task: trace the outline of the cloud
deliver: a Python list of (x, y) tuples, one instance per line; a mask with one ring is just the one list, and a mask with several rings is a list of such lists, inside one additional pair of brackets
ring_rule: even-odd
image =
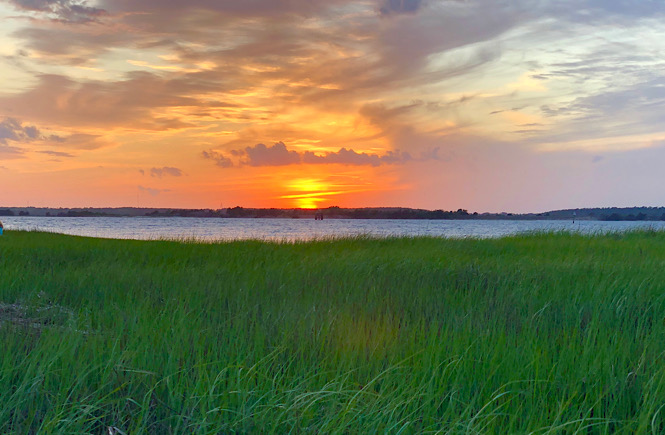
[(34, 140), (38, 134), (37, 128), (30, 126), (24, 127), (18, 120), (11, 118), (6, 118), (0, 122), (0, 144), (6, 145), (8, 140), (10, 141), (23, 142), (28, 142)]
[(0, 160), (23, 158), (25, 153), (22, 149), (16, 147), (5, 145), (0, 142)]
[(561, 16), (566, 16), (572, 19), (586, 22), (600, 20), (631, 20), (645, 18), (651, 18), (665, 13), (665, 3), (658, 1), (628, 0), (586, 0), (581, 2), (573, 0), (567, 0), (553, 2), (548, 7), (554, 13)]
[(107, 14), (105, 10), (88, 6), (86, 1), (58, 0), (9, 0), (9, 3), (18, 9), (33, 12), (43, 13), (55, 20), (70, 23), (86, 23), (96, 21), (102, 16)]
[(384, 5), (380, 9), (381, 14), (386, 15), (397, 13), (415, 13), (420, 7), (422, 3), (422, 0), (385, 0)]
[(183, 173), (181, 169), (173, 167), (169, 167), (155, 168), (154, 167), (150, 169), (150, 173), (151, 177), (156, 177), (161, 178), (164, 176), (168, 176), (179, 177), (183, 175)]
[[(92, 150), (113, 145), (113, 143), (98, 135), (79, 133), (75, 133), (65, 136), (44, 133), (41, 129), (33, 125), (27, 125), (16, 119), (11, 117), (7, 117), (0, 121), (0, 146), (2, 146), (5, 154), (11, 154), (15, 155), (22, 154), (24, 150), (15, 144), (35, 144), (55, 146), (62, 148), (80, 150)], [(73, 155), (64, 151), (48, 150), (38, 152), (56, 157), (73, 157)], [(10, 146), (10, 143), (15, 145)]]
[(225, 168), (233, 167), (234, 165), (233, 161), (228, 157), (222, 153), (214, 150), (207, 151), (202, 151), (202, 155), (205, 159), (209, 159), (215, 161), (216, 165)]
[[(405, 156), (381, 156), (340, 147), (352, 142), (355, 149), (401, 149), (418, 161), (420, 152), (440, 148), (445, 156), (446, 132), (435, 131), (434, 123), (475, 128), (470, 122), (482, 123), (471, 109), (436, 109), (440, 120), (434, 121), (425, 103), (410, 107), (412, 98), (442, 99), (460, 89), (479, 95), (473, 108), (500, 113), (525, 94), (493, 88), (509, 82), (515, 70), (540, 78), (549, 91), (547, 105), (558, 114), (552, 134), (575, 134), (580, 125), (569, 118), (591, 113), (613, 115), (609, 103), (628, 108), (618, 94), (606, 103), (592, 97), (623, 89), (608, 81), (596, 86), (583, 85), (620, 72), (624, 83), (633, 83), (638, 75), (662, 70), (658, 64), (642, 65), (638, 56), (655, 56), (650, 42), (648, 51), (620, 45), (631, 36), (580, 38), (580, 44), (557, 44), (556, 35), (589, 33), (588, 22), (609, 24), (604, 29), (625, 27), (632, 35), (640, 35), (639, 20), (663, 13), (664, 2), (633, 0), (590, 0), (553, 2), (466, 0), (367, 0), (260, 0), (236, 1), (196, 0), (103, 0), (92, 2), (65, 0), (12, 0), (12, 4), (32, 17), (42, 14), (70, 22), (100, 19), (105, 13), (112, 18), (92, 25), (65, 25), (37, 20), (20, 20), (22, 28), (12, 34), (19, 50), (25, 49), (31, 70), (51, 72), (33, 76), (32, 84), (25, 91), (0, 96), (0, 108), (11, 108), (11, 114), (37, 123), (78, 129), (95, 128), (155, 131), (192, 129), (212, 133), (215, 127), (235, 135), (236, 143), (224, 143), (225, 148), (238, 148), (243, 155), (209, 149), (204, 155), (221, 167), (281, 165), (339, 161), (345, 164), (388, 164), (390, 158), (402, 162)], [(381, 130), (373, 143), (369, 134), (356, 140), (342, 133), (326, 144), (337, 153), (309, 153), (273, 146), (242, 148), (266, 137), (279, 138), (290, 144), (318, 133), (314, 123), (291, 122), (290, 114), (299, 111), (355, 117), (358, 123), (367, 121)], [(73, 74), (47, 62), (90, 67), (90, 61), (105, 71)], [(655, 21), (647, 38), (635, 38), (638, 44), (659, 39)], [(636, 119), (649, 107), (628, 99)], [(486, 96), (504, 91), (504, 99), (495, 104), (498, 98)], [(368, 106), (393, 105), (382, 111)], [(600, 47), (586, 52), (584, 43)], [(604, 131), (600, 122), (591, 132)], [(161, 68), (146, 72), (146, 64)], [(531, 61), (516, 60), (514, 52)], [(504, 134), (516, 130), (502, 126)], [(641, 97), (626, 91), (624, 97)], [(538, 45), (537, 53), (526, 49)], [(133, 65), (126, 59), (141, 59)]]
[(32, 136), (34, 127), (23, 127), (20, 122), (12, 118), (6, 118), (0, 122), (0, 159), (19, 158), (24, 154), (24, 151), (18, 147), (9, 145), (9, 141), (16, 142), (27, 142), (33, 140), (29, 137)]
[(73, 154), (65, 152), (54, 151), (50, 150), (47, 150), (43, 151), (38, 151), (39, 153), (49, 155), (55, 157), (64, 157), (68, 158), (75, 157)]
[(438, 150), (436, 149), (421, 153), (420, 158), (413, 158), (410, 153), (398, 150), (379, 155), (371, 153), (357, 152), (351, 149), (343, 148), (336, 152), (315, 153), (311, 151), (300, 152), (289, 150), (283, 142), (279, 142), (270, 147), (262, 144), (238, 150), (233, 150), (228, 153), (212, 150), (202, 152), (203, 157), (214, 161), (218, 166), (226, 168), (231, 167), (254, 166), (254, 167), (308, 164), (335, 164), (361, 166), (373, 166), (403, 164), (412, 161), (421, 161), (438, 159)]
[(171, 190), (169, 189), (158, 189), (146, 187), (139, 185), (138, 187), (139, 191), (148, 193), (149, 195), (153, 196), (157, 196), (163, 193), (171, 192)]
[(61, 142), (65, 139), (56, 135), (45, 135), (35, 126), (24, 125), (15, 118), (8, 117), (0, 121), (0, 144), (5, 145), (10, 141), (24, 143), (39, 141), (46, 141)]
[(215, 161), (218, 166), (226, 168), (236, 166), (279, 166), (295, 164), (300, 164), (302, 161), (302, 155), (295, 151), (289, 151), (283, 142), (279, 142), (269, 147), (261, 143), (254, 146), (238, 150), (233, 150), (228, 154), (213, 150), (203, 151), (203, 157)]
[(305, 152), (302, 157), (303, 163), (310, 164), (333, 164), (358, 165), (379, 166), (385, 164), (401, 164), (412, 160), (411, 156), (408, 152), (394, 151), (389, 151), (385, 154), (381, 155), (364, 153), (358, 153), (351, 149), (342, 148), (337, 152), (330, 152), (322, 155), (318, 155), (310, 151)]
[(181, 15), (192, 10), (201, 10), (211, 13), (222, 14), (226, 16), (249, 17), (273, 17), (283, 15), (308, 15), (322, 11), (336, 5), (348, 3), (352, 0), (283, 0), (279, 1), (271, 0), (227, 1), (211, 0), (192, 0), (185, 2), (178, 0), (104, 0), (100, 2), (104, 8), (113, 11), (132, 11), (146, 13), (152, 11), (171, 16)]
[[(384, 0), (359, 5), (349, 0), (265, 0), (230, 2), (200, 0), (186, 3), (177, 1), (114, 1), (102, 3), (114, 16), (114, 25), (97, 26), (94, 30), (79, 26), (52, 27), (46, 26), (26, 26), (13, 34), (25, 42), (25, 48), (38, 52), (40, 62), (58, 62), (73, 65), (85, 65), (104, 56), (112, 57), (114, 50), (140, 49), (148, 55), (152, 49), (169, 52), (175, 61), (160, 66), (166, 69), (150, 78), (143, 77), (141, 85), (132, 77), (100, 87), (96, 82), (63, 83), (43, 77), (37, 94), (44, 93), (46, 87), (66, 93), (74, 92), (81, 95), (71, 100), (63, 96), (59, 100), (83, 103), (110, 100), (137, 84), (134, 91), (155, 108), (177, 106), (178, 97), (196, 94), (273, 88), (275, 106), (282, 102), (324, 105), (336, 100), (341, 106), (395, 87), (460, 75), (494, 60), (501, 52), (495, 47), (473, 47), (468, 55), (447, 59), (437, 71), (424, 74), (432, 55), (489, 40), (511, 29), (517, 21), (516, 12), (511, 8), (467, 2), (441, 2), (445, 6), (431, 7), (431, 15), (418, 16), (418, 20), (380, 20), (375, 16), (377, 6), (390, 14), (410, 14), (422, 8), (423, 0)], [(160, 86), (160, 81), (167, 86), (148, 99), (144, 92)], [(161, 105), (167, 95), (172, 97), (168, 106)], [(204, 107), (203, 101), (193, 100), (192, 105)], [(299, 25), (303, 15), (311, 25)], [(133, 92), (126, 97), (131, 110)], [(96, 117), (110, 121), (118, 117)], [(335, 19), (340, 16), (349, 17), (343, 20)], [(202, 64), (209, 65), (204, 72)]]
[(84, 133), (75, 133), (65, 137), (58, 141), (61, 143), (61, 147), (70, 149), (93, 150), (101, 148), (113, 146), (115, 143), (105, 138), (104, 136)]
[(156, 113), (161, 109), (173, 107), (186, 108), (208, 107), (219, 102), (202, 101), (188, 95), (199, 92), (204, 92), (206, 85), (196, 81), (170, 80), (150, 73), (137, 72), (128, 75), (125, 80), (111, 81), (91, 81), (78, 82), (63, 75), (41, 75), (36, 86), (24, 93), (0, 97), (0, 107), (11, 107), (12, 112), (22, 117), (36, 120), (45, 123), (71, 127), (105, 127), (114, 126), (147, 130), (163, 130), (185, 128), (193, 125), (176, 117)]
[(76, 66), (95, 66), (98, 58), (104, 56), (115, 47), (134, 44), (135, 39), (132, 35), (114, 32), (112, 28), (98, 28), (92, 29), (86, 26), (63, 26), (57, 27), (40, 26), (22, 28), (14, 32), (12, 36), (25, 43), (19, 53), (23, 61), (32, 58), (38, 57), (42, 63), (51, 64), (60, 64)]
[(279, 142), (270, 147), (263, 144), (258, 144), (253, 147), (248, 147), (243, 150), (235, 150), (230, 152), (235, 156), (239, 156), (244, 158), (242, 164), (253, 166), (279, 166), (293, 164), (297, 164), (301, 162), (302, 157), (297, 151), (289, 151), (283, 142)]
[(615, 77), (597, 75), (596, 80), (603, 84), (600, 89), (591, 89), (568, 101), (563, 101), (558, 104), (544, 105), (539, 108), (542, 114), (555, 128), (544, 129), (543, 133), (528, 140), (533, 145), (547, 144), (547, 148), (555, 149), (582, 148), (627, 149), (651, 146), (649, 135), (662, 136), (665, 119), (665, 77), (651, 79), (647, 76), (629, 75), (619, 67), (614, 72)]

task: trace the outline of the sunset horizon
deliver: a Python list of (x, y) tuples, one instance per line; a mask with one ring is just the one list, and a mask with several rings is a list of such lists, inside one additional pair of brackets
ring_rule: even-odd
[(397, 207), (523, 213), (587, 207), (665, 206), (665, 176), (661, 168), (665, 153), (663, 53), (657, 48), (665, 30), (665, 6), (652, 2), (587, 0), (580, 2), (503, 2), (440, 0), (259, 0), (243, 2), (128, 0), (0, 0), (0, 182), (4, 187), (0, 207), (125, 207), (214, 209), (238, 206), (253, 208)]

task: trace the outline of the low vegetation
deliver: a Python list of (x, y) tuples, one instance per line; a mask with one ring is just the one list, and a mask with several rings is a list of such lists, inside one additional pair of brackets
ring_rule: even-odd
[(664, 433), (665, 418), (665, 233), (648, 231), (592, 236), (565, 233), (525, 235), (493, 240), (416, 238), (324, 240), (291, 244), (250, 241), (215, 244), (168, 241), (126, 241), (85, 238), (34, 232), (6, 232), (0, 240), (0, 433), (309, 433)]

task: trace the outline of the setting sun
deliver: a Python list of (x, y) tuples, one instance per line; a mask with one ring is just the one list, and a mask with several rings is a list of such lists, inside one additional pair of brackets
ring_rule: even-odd
[(297, 208), (310, 209), (315, 209), (325, 200), (324, 196), (334, 194), (337, 192), (330, 192), (330, 186), (324, 183), (322, 179), (306, 178), (292, 180), (285, 185), (285, 190), (291, 194), (283, 195), (279, 198), (291, 200), (291, 205)]

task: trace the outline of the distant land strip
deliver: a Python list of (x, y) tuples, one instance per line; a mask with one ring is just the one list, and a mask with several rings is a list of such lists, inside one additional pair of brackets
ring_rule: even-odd
[(335, 206), (318, 209), (245, 208), (238, 206), (233, 208), (210, 209), (148, 208), (133, 207), (97, 208), (0, 207), (0, 216), (70, 217), (159, 217), (234, 218), (282, 218), (357, 219), (419, 219), (442, 220), (585, 220), (608, 221), (665, 221), (665, 207), (588, 208), (557, 210), (539, 213), (486, 213), (470, 212), (464, 209), (454, 211), (418, 209), (397, 207), (342, 208)]

